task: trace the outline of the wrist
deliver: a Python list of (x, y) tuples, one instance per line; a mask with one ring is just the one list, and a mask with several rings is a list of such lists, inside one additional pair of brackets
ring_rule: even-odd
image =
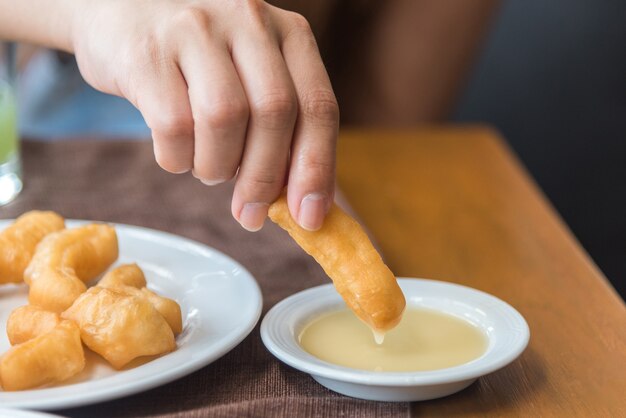
[(48, 20), (47, 38), (51, 44), (50, 47), (71, 53), (75, 53), (75, 39), (78, 32), (77, 27), (78, 20), (84, 12), (85, 3), (91, 3), (86, 0), (55, 0), (56, 9), (54, 15)]

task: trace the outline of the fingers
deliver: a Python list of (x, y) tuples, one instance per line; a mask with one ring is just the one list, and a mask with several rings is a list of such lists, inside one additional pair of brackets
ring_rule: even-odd
[(175, 63), (171, 62), (153, 66), (151, 70), (143, 73), (132, 81), (133, 88), (131, 93), (127, 95), (133, 103), (141, 112), (152, 132), (155, 158), (157, 162), (164, 170), (174, 173), (183, 173), (192, 169), (193, 159), (193, 124), (187, 91), (187, 86), (183, 77)]
[(178, 173), (193, 169), (195, 177), (210, 185), (230, 179), (237, 173), (231, 209), (234, 217), (248, 230), (255, 231), (262, 227), (270, 204), (278, 197), (288, 176), (288, 198), (291, 215), (303, 227), (310, 230), (319, 229), (333, 200), (335, 165), (335, 150), (339, 115), (335, 97), (308, 23), (299, 15), (271, 7), (262, 2), (246, 2), (245, 12), (235, 16), (234, 22), (245, 23), (236, 30), (215, 20), (209, 23), (206, 9), (192, 8), (181, 17), (186, 34), (176, 37), (175, 59), (161, 60), (159, 50), (146, 52), (146, 56), (152, 58), (152, 68), (132, 83), (136, 95), (128, 95), (142, 112), (153, 133), (156, 160), (165, 170)]
[(235, 176), (242, 155), (248, 119), (248, 103), (242, 86), (226, 46), (212, 40), (209, 31), (192, 32), (193, 36), (186, 37), (184, 48), (181, 48), (180, 64), (189, 89), (189, 97), (194, 123), (195, 150), (193, 161), (193, 174), (206, 185), (214, 185), (230, 179)]
[(266, 32), (252, 30), (233, 39), (233, 59), (247, 96), (250, 112), (244, 150), (234, 191), (231, 209), (234, 217), (248, 230), (255, 231), (262, 227), (270, 204), (278, 197), (284, 185), (293, 131), (297, 113), (297, 101), (294, 86), (278, 46), (278, 41)]
[(288, 202), (291, 215), (304, 229), (315, 230), (320, 228), (333, 200), (335, 172), (335, 151), (339, 121), (339, 109), (327, 74), (317, 48), (315, 40), (308, 24), (303, 17), (294, 13), (283, 13), (280, 26), (283, 34), (282, 49), (283, 55), (295, 86), (298, 102), (298, 116), (292, 146), (288, 188)]

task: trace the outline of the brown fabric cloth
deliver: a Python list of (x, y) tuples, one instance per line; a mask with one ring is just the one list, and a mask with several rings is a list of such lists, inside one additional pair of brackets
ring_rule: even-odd
[[(25, 188), (22, 193), (13, 203), (0, 208), (0, 218), (13, 218), (31, 209), (54, 210), (69, 218), (88, 219), (131, 224), (167, 231), (205, 243), (235, 258), (251, 272), (260, 284), (264, 299), (264, 313), (278, 301), (305, 288), (329, 282), (322, 269), (281, 230), (269, 221), (259, 233), (250, 233), (242, 229), (230, 215), (231, 183), (208, 189), (190, 175), (170, 175), (155, 164), (150, 142), (108, 142), (86, 141), (43, 143), (24, 141), (23, 150)], [(222, 358), (197, 372), (166, 385), (137, 395), (96, 405), (56, 412), (71, 417), (225, 417), (236, 416), (262, 417), (409, 416), (409, 403), (379, 403), (352, 399), (334, 393), (317, 384), (312, 378), (281, 363), (268, 352), (262, 344), (257, 327), (241, 344)]]

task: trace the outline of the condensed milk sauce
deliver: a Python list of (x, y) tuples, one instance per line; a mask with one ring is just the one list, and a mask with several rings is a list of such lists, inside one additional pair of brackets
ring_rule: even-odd
[(467, 321), (448, 314), (433, 310), (412, 308), (406, 310), (400, 324), (385, 334), (384, 341), (378, 345), (370, 328), (362, 322), (350, 310), (342, 310), (328, 313), (314, 320), (304, 328), (299, 337), (300, 345), (313, 356), (330, 363), (357, 369), (394, 372), (422, 371), (446, 368), (466, 363), (479, 357), (486, 351), (488, 340), (480, 329)]

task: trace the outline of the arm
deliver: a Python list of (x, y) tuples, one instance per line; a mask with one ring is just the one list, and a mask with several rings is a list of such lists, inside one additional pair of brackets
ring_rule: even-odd
[(39, 45), (72, 53), (72, 44), (71, 23), (73, 19), (73, 5), (71, 0), (26, 0), (20, 1), (0, 0), (0, 39), (22, 42)]
[(232, 202), (232, 215), (248, 230), (257, 230), (262, 227), (269, 206), (280, 194), (288, 177), (288, 198), (291, 215), (302, 227), (314, 230), (320, 227), (333, 199), (338, 110), (334, 94), (308, 23), (302, 16), (269, 5), (259, 0), (206, 0), (202, 2), (187, 0), (0, 0), (0, 38), (28, 42), (75, 53), (81, 73), (87, 82), (98, 90), (127, 98), (140, 110), (152, 132), (156, 160), (163, 169), (175, 173), (191, 172), (206, 185), (213, 185), (237, 177)]
[(343, 51), (343, 59), (333, 66), (335, 75), (339, 81), (339, 97), (342, 104), (342, 119), (349, 123), (383, 125), (405, 125), (445, 119), (453, 108), (460, 90), (497, 8), (498, 0), (481, 0), (456, 2), (437, 0), (395, 0), (377, 4), (378, 9), (372, 12), (371, 21), (364, 28), (363, 20), (346, 25), (340, 32), (351, 31), (359, 33), (349, 42), (354, 44), (351, 55)]

